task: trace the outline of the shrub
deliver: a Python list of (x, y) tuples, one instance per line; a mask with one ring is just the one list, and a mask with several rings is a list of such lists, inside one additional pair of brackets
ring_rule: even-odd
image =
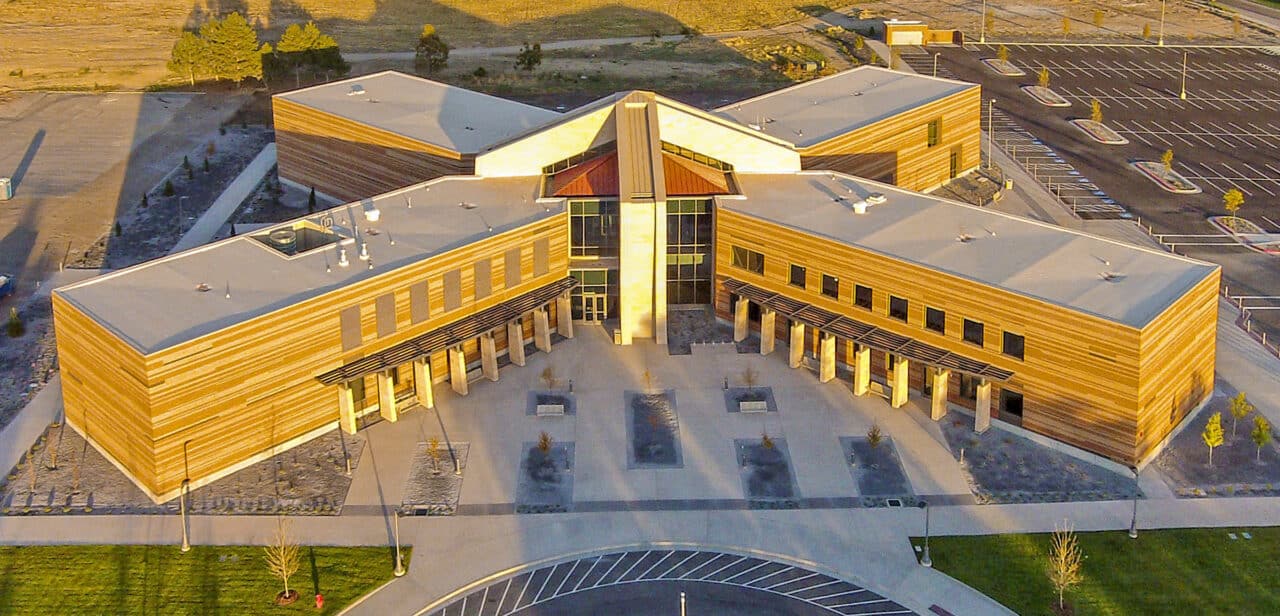
[(487, 70), (482, 66), (478, 66), (472, 74), (475, 78), (479, 79), (487, 77)]
[(117, 221), (114, 225), (114, 235), (119, 238), (122, 234), (122, 228), (121, 224)]
[(11, 307), (9, 317), (7, 324), (7, 333), (10, 338), (17, 338), (22, 336), (25, 332), (25, 325), (18, 313), (17, 307)]

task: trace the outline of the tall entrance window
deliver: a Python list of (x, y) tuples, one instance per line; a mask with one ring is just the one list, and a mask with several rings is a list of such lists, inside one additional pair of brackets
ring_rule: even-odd
[(668, 199), (667, 204), (667, 304), (708, 304), (712, 301), (711, 285), (713, 274), (713, 261), (711, 257), (713, 227), (711, 201), (707, 199)]
[(601, 321), (616, 316), (618, 296), (618, 271), (614, 269), (582, 269), (570, 271), (571, 276), (578, 280), (578, 285), (571, 293), (572, 318), (576, 320)]
[(619, 253), (619, 245), (618, 202), (611, 200), (574, 200), (569, 202), (570, 226), (570, 257), (617, 257)]

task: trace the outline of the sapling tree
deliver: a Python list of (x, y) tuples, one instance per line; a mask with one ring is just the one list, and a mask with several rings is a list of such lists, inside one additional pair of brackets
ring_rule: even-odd
[(10, 338), (17, 338), (22, 336), (25, 332), (25, 325), (18, 312), (16, 307), (11, 307), (6, 328), (7, 334)]
[(755, 387), (758, 381), (758, 375), (751, 365), (747, 365), (744, 369), (741, 375), (741, 380), (744, 386), (750, 388)]
[(544, 368), (540, 374), (540, 378), (545, 384), (548, 389), (555, 389), (558, 380), (554, 366), (549, 365)]
[(537, 448), (542, 454), (547, 454), (551, 451), (554, 442), (551, 436), (545, 431), (540, 432), (537, 444)]
[(866, 436), (867, 437), (868, 445), (873, 448), (877, 448), (883, 441), (883, 436), (881, 428), (874, 422), (869, 429)]
[(516, 58), (516, 68), (527, 71), (532, 71), (542, 63), (542, 49), (540, 43), (531, 43), (525, 42)]
[(1270, 425), (1268, 421), (1261, 415), (1254, 416), (1254, 427), (1250, 435), (1252, 440), (1256, 447), (1256, 462), (1261, 463), (1260, 456), (1262, 448), (1269, 443), (1272, 437)]
[(1232, 440), (1236, 439), (1238, 421), (1246, 417), (1256, 408), (1248, 401), (1244, 392), (1240, 392), (1230, 399), (1229, 410), (1233, 418)]
[(1151, 27), (1149, 23), (1144, 23), (1142, 30), (1142, 38), (1145, 40), (1149, 39), (1151, 35)]
[(1007, 47), (1002, 44), (998, 48), (997, 53), (997, 57), (1000, 61), (1004, 62), (1008, 62), (1009, 54)]
[(1049, 578), (1058, 596), (1058, 608), (1061, 612), (1064, 608), (1064, 595), (1067, 590), (1079, 584), (1083, 580), (1082, 567), (1084, 556), (1071, 526), (1065, 523), (1062, 527), (1056, 527), (1052, 538), (1049, 559)]
[(1071, 31), (1071, 22), (1070, 18), (1064, 15), (1062, 18), (1062, 31), (1064, 35), (1070, 35)]
[(1105, 15), (1103, 11), (1099, 9), (1095, 9), (1093, 13), (1093, 25), (1099, 29), (1103, 27)]
[(1210, 416), (1206, 425), (1202, 433), (1202, 440), (1209, 449), (1208, 460), (1209, 467), (1212, 467), (1212, 455), (1215, 448), (1223, 444), (1223, 430), (1221, 424), (1221, 413), (1219, 412)]
[(440, 462), (442, 455), (440, 447), (440, 438), (433, 436), (429, 438), (427, 445), (427, 454), (432, 463), (433, 470), (433, 474), (438, 475), (441, 473), (440, 466)]
[(773, 438), (769, 436), (767, 432), (762, 433), (760, 444), (764, 449), (771, 450), (775, 448), (776, 444), (773, 439)]
[(433, 25), (429, 24), (423, 26), (415, 51), (415, 69), (429, 73), (434, 73), (446, 67), (450, 50), (450, 46), (441, 39)]
[(1050, 73), (1047, 67), (1042, 66), (1038, 74), (1038, 85), (1043, 88), (1048, 88), (1050, 84)]
[(1161, 156), (1161, 161), (1166, 172), (1170, 172), (1173, 168), (1174, 154), (1172, 149), (1167, 149)]
[(1231, 188), (1223, 194), (1223, 201), (1224, 209), (1230, 216), (1229, 224), (1233, 230), (1236, 230), (1238, 222), (1237, 215), (1244, 201), (1244, 197), (1241, 191), (1237, 188)]
[(299, 547), (292, 539), (289, 532), (288, 521), (279, 517), (276, 532), (271, 543), (264, 547), (266, 564), (272, 575), (280, 579), (284, 589), (277, 599), (278, 603), (287, 603), (296, 598), (297, 592), (289, 589), (289, 578), (299, 570), (301, 560)]
[(1103, 115), (1100, 102), (1096, 99), (1091, 100), (1091, 114), (1090, 119), (1096, 123), (1101, 123), (1103, 120)]

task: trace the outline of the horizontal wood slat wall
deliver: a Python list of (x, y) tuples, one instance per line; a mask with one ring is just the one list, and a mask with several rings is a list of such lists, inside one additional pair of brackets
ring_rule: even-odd
[[(138, 479), (157, 495), (177, 489), (188, 470), (193, 481), (219, 473), (237, 463), (338, 420), (337, 387), (324, 386), (314, 377), (370, 353), (376, 352), (568, 275), (567, 218), (561, 214), (477, 242), (135, 360), (135, 369), (150, 386), (136, 392), (136, 402), (115, 394), (96, 397), (90, 417), (133, 415), (137, 424), (111, 433), (147, 436), (133, 445), (138, 457), (152, 457), (152, 466), (137, 470)], [(60, 348), (66, 345), (73, 375), (89, 371), (89, 366), (113, 366), (127, 348), (117, 350), (109, 336), (95, 336), (64, 309), (60, 322)], [(364, 343), (357, 349), (343, 352), (338, 315), (342, 309), (359, 304)], [(392, 334), (377, 338), (375, 298), (389, 292), (396, 294), (397, 330)], [(428, 280), (430, 313), (426, 321), (411, 323), (408, 301), (410, 284)], [(443, 275), (454, 268), (463, 270), (462, 307), (446, 312), (443, 307)], [(495, 275), (490, 296), (477, 300), (474, 296), (474, 262), (493, 258)], [(507, 289), (500, 265), (508, 248), (521, 248), (521, 282)], [(534, 276), (533, 245), (538, 238), (547, 238), (550, 245), (549, 271), (542, 276)], [(433, 376), (438, 382), (449, 375), (443, 352), (432, 358)], [(106, 440), (103, 447), (132, 457), (131, 448)], [(109, 370), (90, 385), (125, 381)], [(90, 356), (86, 350), (97, 346), (112, 350)], [(73, 384), (73, 401), (85, 397)]]
[[(958, 173), (963, 173), (979, 165), (981, 107), (980, 88), (974, 87), (814, 145), (799, 149), (803, 168), (839, 171), (860, 177), (887, 182), (916, 191), (929, 190), (949, 180), (950, 157), (953, 149), (959, 147)], [(928, 147), (928, 123), (933, 120), (940, 121), (939, 143)]]
[(277, 96), (273, 101), (273, 114), (276, 134), (278, 169), (280, 177), (343, 200), (352, 201), (446, 175), (470, 175), (474, 169), (474, 156), (461, 154), (320, 111)]
[[(716, 270), (718, 279), (728, 276), (776, 292), (799, 298), (818, 306), (1015, 372), (1007, 388), (1024, 394), (1023, 427), (1128, 464), (1137, 458), (1140, 376), (1145, 391), (1168, 379), (1163, 370), (1185, 370), (1167, 365), (1192, 361), (1187, 357), (1156, 351), (1143, 355), (1139, 329), (853, 247), (722, 208), (716, 213)], [(1174, 325), (1179, 340), (1204, 340), (1212, 335), (1212, 324), (1203, 313), (1215, 304), (1216, 275), (1203, 281), (1167, 313), (1173, 323), (1183, 314), (1198, 315), (1190, 323)], [(748, 247), (765, 255), (765, 272), (763, 277), (732, 265), (732, 246)], [(1002, 354), (1002, 333), (1006, 330), (1026, 337), (1025, 361)], [(984, 345), (980, 348), (961, 339), (964, 317), (984, 323)], [(945, 336), (923, 327), (925, 306), (946, 311)], [(889, 294), (909, 300), (908, 323), (887, 316)], [(854, 283), (873, 287), (873, 309), (868, 311), (853, 305)], [(788, 284), (790, 264), (807, 266), (807, 290)], [(839, 299), (820, 294), (823, 273), (839, 277)], [(1213, 359), (1194, 352), (1194, 372), (1204, 378)], [(728, 296), (722, 290), (717, 297), (717, 312), (728, 317)], [(780, 332), (779, 342), (786, 343), (785, 332)]]

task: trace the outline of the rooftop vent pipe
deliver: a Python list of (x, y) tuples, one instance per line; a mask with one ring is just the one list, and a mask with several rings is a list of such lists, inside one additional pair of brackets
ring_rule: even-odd
[(365, 90), (363, 86), (359, 84), (353, 84), (347, 94), (349, 96), (356, 96), (365, 94)]

